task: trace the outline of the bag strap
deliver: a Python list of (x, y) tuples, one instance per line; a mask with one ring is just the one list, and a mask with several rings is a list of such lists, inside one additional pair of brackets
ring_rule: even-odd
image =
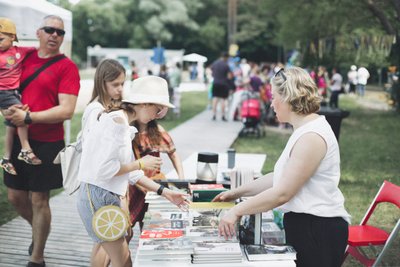
[(54, 57), (50, 60), (44, 64), (38, 69), (30, 76), (21, 83), (19, 89), (20, 93), (38, 76), (41, 72), (53, 64), (57, 62), (66, 57), (63, 53), (62, 55), (58, 55)]
[(137, 160), (141, 158), (138, 146), (133, 140), (132, 144), (133, 150), (136, 160)]
[(88, 198), (90, 205), (93, 216), (95, 212), (93, 203), (91, 199), (91, 195), (89, 189), (89, 184), (86, 184), (86, 187)]

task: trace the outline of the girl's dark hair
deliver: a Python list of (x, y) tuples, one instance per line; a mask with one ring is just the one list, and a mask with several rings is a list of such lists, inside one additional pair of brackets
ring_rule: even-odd
[[(153, 120), (147, 123), (147, 129), (149, 140), (151, 145), (158, 145), (161, 143), (162, 137), (161, 133), (158, 127), (158, 124), (156, 120)], [(139, 135), (136, 135), (134, 139), (134, 140), (138, 145), (139, 143)], [(136, 121), (134, 124), (134, 126), (138, 129), (139, 129), (139, 125)]]
[(119, 100), (112, 100), (111, 102), (103, 111), (99, 113), (98, 118), (99, 119), (102, 114), (105, 113), (109, 113), (114, 111), (123, 110), (127, 111), (129, 113), (133, 113), (135, 112), (134, 108), (134, 104), (122, 102)]

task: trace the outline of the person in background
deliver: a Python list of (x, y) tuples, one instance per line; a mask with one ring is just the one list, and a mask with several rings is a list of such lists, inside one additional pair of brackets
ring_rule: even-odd
[(131, 81), (132, 81), (138, 78), (139, 77), (138, 70), (137, 66), (136, 65), (135, 61), (131, 61), (130, 66), (131, 64)]
[[(13, 42), (18, 40), (17, 38), (16, 27), (12, 20), (5, 18), (0, 18), (0, 110), (4, 116), (8, 114), (8, 108), (13, 105), (21, 105), (20, 96), (18, 91), (20, 84), (20, 77), (22, 70), (22, 62), (28, 54), (36, 50), (34, 47), (23, 47), (13, 46)], [(8, 174), (17, 175), (15, 168), (10, 159), (12, 145), (16, 127), (6, 120), (5, 122), (6, 126), (4, 151), (4, 155), (0, 160), (0, 165)], [(28, 140), (28, 126), (25, 125), (18, 128), (18, 135), (22, 148), (17, 159), (23, 160), (28, 164), (37, 165), (41, 164), (41, 160), (34, 154)]]
[(338, 71), (337, 68), (333, 68), (332, 71), (332, 75), (330, 83), (331, 83), (331, 87), (330, 85), (331, 90), (331, 94), (329, 104), (331, 108), (338, 108), (338, 105), (339, 95), (341, 92), (342, 87), (342, 83), (343, 79), (341, 75)]
[(365, 88), (367, 84), (367, 82), (368, 78), (369, 80), (370, 74), (366, 68), (364, 67), (360, 67), (357, 71), (357, 82), (358, 80), (357, 88), (357, 92), (359, 96), (363, 97), (365, 94)]
[(228, 54), (225, 52), (223, 52), (220, 58), (213, 63), (212, 62), (211, 68), (213, 77), (212, 100), (212, 105), (213, 115), (212, 120), (216, 120), (216, 116), (218, 105), (218, 103), (222, 103), (220, 107), (222, 115), (222, 120), (227, 121), (225, 115), (226, 101), (229, 95), (229, 81), (230, 69), (228, 63), (227, 64), (228, 58)]
[[(156, 183), (144, 175), (143, 170), (159, 170), (162, 159), (148, 155), (135, 161), (131, 146), (131, 141), (134, 137), (137, 129), (131, 125), (135, 122), (147, 123), (166, 114), (168, 107), (173, 107), (168, 100), (168, 86), (166, 81), (160, 77), (146, 76), (133, 81), (131, 95), (121, 102), (115, 101), (90, 124), (84, 124), (84, 131), (82, 137), (82, 153), (80, 165), (87, 167), (79, 169), (78, 178), (81, 182), (77, 205), (79, 213), (86, 230), (96, 245), (100, 244), (110, 258), (112, 266), (132, 266), (128, 244), (124, 236), (114, 241), (105, 241), (95, 235), (92, 225), (93, 213), (102, 207), (109, 205), (121, 206), (120, 196), (125, 196), (129, 184), (138, 184), (147, 190), (156, 192), (183, 209), (188, 203), (185, 194), (170, 190)], [(106, 83), (106, 88), (122, 87), (125, 80), (125, 71), (115, 79)], [(96, 267), (96, 254), (92, 252), (91, 264)]]
[[(170, 159), (178, 175), (179, 179), (184, 179), (184, 176), (182, 164), (171, 137), (168, 133), (162, 126), (158, 124), (156, 120), (153, 120), (147, 123), (136, 121), (134, 125), (138, 129), (138, 133), (133, 140), (132, 145), (136, 158), (141, 158), (147, 155), (158, 157), (160, 157), (160, 153), (166, 153)], [(129, 185), (129, 210), (132, 227), (138, 222), (141, 230), (143, 227), (143, 219), (148, 206), (145, 202), (145, 196), (147, 191), (142, 187), (135, 185)], [(146, 176), (152, 179), (164, 179), (165, 177), (159, 170), (144, 170)]]
[(356, 86), (358, 82), (357, 79), (357, 67), (354, 65), (353, 64), (350, 68), (349, 72), (347, 74), (348, 81), (349, 87), (349, 93), (355, 94), (356, 90)]
[[(15, 164), (15, 168), (18, 175), (14, 175), (4, 172), (4, 182), (8, 189), (8, 198), (17, 211), (32, 227), (33, 240), (29, 248), (30, 260), (26, 266), (31, 267), (38, 267), (45, 266), (44, 251), (47, 239), (50, 232), (51, 218), (51, 212), (49, 204), (50, 190), (62, 188), (62, 179), (61, 166), (52, 162), (59, 151), (65, 147), (63, 122), (72, 118), (75, 108), (80, 87), (80, 81), (78, 67), (69, 59), (64, 57), (41, 72), (22, 92), (22, 104), (29, 106), (29, 111), (16, 107), (9, 108), (11, 114), (5, 117), (18, 127), (29, 125), (29, 141), (36, 155), (42, 160), (42, 164), (35, 166), (16, 160), (21, 149), (21, 145), (18, 138), (14, 138), (11, 160)], [(21, 84), (30, 77), (35, 71), (55, 57), (60, 55), (60, 47), (63, 42), (65, 33), (63, 19), (55, 15), (48, 15), (43, 20), (40, 27), (36, 32), (39, 42), (39, 48), (28, 56), (22, 64)]]
[(178, 119), (180, 116), (180, 107), (181, 93), (179, 88), (181, 83), (182, 74), (181, 65), (179, 62), (177, 62), (174, 69), (173, 70), (170, 75), (170, 87), (172, 91), (171, 97), (172, 101), (170, 101), (174, 104), (175, 108), (174, 107), (173, 112)]
[(286, 235), (286, 242), (294, 247), (297, 252), (296, 264), (300, 267), (318, 266), (333, 267), (341, 266), (348, 239), (348, 224), (350, 220), (350, 216), (344, 208), (344, 198), (338, 186), (340, 178), (340, 154), (338, 142), (326, 118), (316, 113), (319, 109), (321, 100), (315, 83), (306, 71), (297, 67), (291, 67), (277, 72), (271, 82), (273, 95), (272, 107), (275, 111), (280, 122), (288, 122), (293, 126), (294, 131), (274, 167), (274, 171), (235, 189), (223, 192), (216, 196), (212, 201), (231, 201), (244, 196), (254, 196), (230, 209), (220, 220), (219, 227), (219, 234), (228, 238), (235, 235), (235, 225), (241, 216), (263, 212), (277, 208), (285, 213), (283, 221)]
[(328, 75), (327, 76), (326, 68), (322, 66), (320, 66), (319, 65), (318, 70), (316, 77), (316, 83), (318, 87), (318, 91), (320, 96), (323, 97), (324, 101), (327, 96)]

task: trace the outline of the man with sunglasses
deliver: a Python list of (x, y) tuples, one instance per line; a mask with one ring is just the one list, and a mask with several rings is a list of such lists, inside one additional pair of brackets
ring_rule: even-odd
[[(6, 117), (17, 126), (29, 125), (29, 140), (35, 153), (42, 161), (42, 165), (32, 166), (16, 159), (21, 148), (18, 138), (14, 139), (11, 157), (15, 165), (18, 175), (4, 174), (4, 182), (8, 189), (8, 198), (19, 214), (32, 225), (32, 242), (29, 248), (30, 260), (26, 266), (31, 267), (38, 267), (45, 266), (44, 257), (44, 248), (50, 231), (51, 213), (49, 205), (49, 190), (62, 187), (62, 177), (60, 165), (53, 164), (53, 160), (59, 151), (65, 147), (63, 122), (72, 117), (75, 107), (80, 86), (80, 80), (77, 66), (69, 59), (61, 54), (60, 47), (63, 42), (65, 33), (63, 20), (58, 16), (50, 15), (45, 17), (36, 33), (39, 40), (39, 48), (28, 56), (22, 64), (21, 85), (27, 80), (31, 80), (22, 92), (22, 102), (25, 108), (18, 106), (10, 107), (11, 115)], [(34, 79), (30, 78), (36, 73), (38, 73)], [(39, 74), (37, 69), (43, 69)]]

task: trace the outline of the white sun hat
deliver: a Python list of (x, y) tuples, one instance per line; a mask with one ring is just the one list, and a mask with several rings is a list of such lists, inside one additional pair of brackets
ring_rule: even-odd
[(136, 104), (150, 103), (151, 104), (157, 104), (171, 108), (175, 108), (175, 106), (169, 102), (168, 84), (166, 80), (160, 77), (156, 76), (145, 76), (136, 79), (133, 81), (127, 98), (122, 100), (122, 102)]

